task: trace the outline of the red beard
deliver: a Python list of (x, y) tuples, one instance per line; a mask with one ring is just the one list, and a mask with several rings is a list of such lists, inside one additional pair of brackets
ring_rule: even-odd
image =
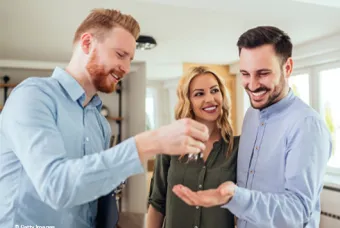
[(91, 78), (93, 84), (96, 90), (105, 93), (112, 93), (115, 89), (116, 84), (111, 82), (110, 78), (108, 77), (112, 77), (112, 73), (122, 78), (123, 74), (120, 72), (115, 70), (107, 71), (106, 72), (103, 65), (98, 64), (98, 58), (96, 53), (96, 49), (94, 51), (90, 57), (88, 64), (86, 66), (87, 71), (88, 71)]

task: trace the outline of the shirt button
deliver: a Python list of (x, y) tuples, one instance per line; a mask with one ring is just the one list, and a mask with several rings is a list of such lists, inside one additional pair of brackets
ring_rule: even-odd
[(196, 209), (199, 209), (199, 206), (196, 206)]
[(258, 148), (260, 147), (256, 146), (256, 150), (260, 149)]
[(89, 141), (89, 138), (87, 137), (84, 139), (87, 141)]
[(207, 166), (203, 166), (203, 169), (207, 168), (205, 167)]
[(193, 227), (196, 228), (198, 228), (198, 226)]
[(262, 121), (261, 126), (264, 126), (264, 123)]
[(199, 189), (202, 189), (202, 185), (199, 185)]
[(251, 170), (250, 173), (253, 174), (253, 170)]

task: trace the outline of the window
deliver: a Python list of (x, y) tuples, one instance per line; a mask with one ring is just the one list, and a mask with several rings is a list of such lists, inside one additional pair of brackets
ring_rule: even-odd
[(332, 137), (333, 143), (333, 147), (332, 156), (329, 162), (329, 166), (335, 168), (340, 168), (340, 102), (339, 104), (340, 90), (337, 88), (340, 84), (340, 68), (335, 68), (337, 69), (324, 70), (320, 72), (320, 113), (323, 117), (328, 127)]
[(310, 105), (309, 88), (310, 87), (309, 82), (309, 74), (300, 74), (292, 76), (289, 79), (289, 85), (293, 91), (295, 95), (299, 97), (301, 99), (307, 104)]
[(151, 88), (147, 88), (146, 95), (146, 99), (145, 103), (146, 107), (145, 106), (146, 112), (146, 130), (154, 129), (155, 127), (155, 107), (154, 90)]

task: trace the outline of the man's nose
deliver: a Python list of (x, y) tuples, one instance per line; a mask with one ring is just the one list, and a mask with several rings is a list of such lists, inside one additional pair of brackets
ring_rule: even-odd
[(248, 85), (249, 90), (254, 91), (259, 87), (259, 83), (257, 79), (254, 77), (250, 77), (250, 79)]
[(130, 63), (122, 63), (119, 68), (120, 68), (120, 70), (124, 75), (130, 72)]

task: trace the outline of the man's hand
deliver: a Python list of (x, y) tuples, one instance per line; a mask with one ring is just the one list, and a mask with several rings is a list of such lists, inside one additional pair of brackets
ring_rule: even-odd
[(205, 149), (205, 145), (203, 142), (207, 141), (209, 137), (208, 129), (205, 125), (198, 122), (194, 120), (186, 118), (186, 119), (177, 120), (171, 124), (162, 127), (156, 130), (142, 133), (137, 135), (135, 138), (137, 147), (141, 160), (145, 160), (157, 154), (179, 155), (190, 154), (195, 154), (200, 152)]
[(173, 188), (173, 192), (186, 203), (189, 205), (194, 206), (211, 207), (216, 206), (220, 206), (225, 204), (228, 203), (233, 196), (235, 191), (236, 185), (232, 182), (226, 182), (222, 184), (216, 189), (211, 189), (202, 191), (194, 192), (192, 191), (188, 188), (181, 185), (175, 185)]

